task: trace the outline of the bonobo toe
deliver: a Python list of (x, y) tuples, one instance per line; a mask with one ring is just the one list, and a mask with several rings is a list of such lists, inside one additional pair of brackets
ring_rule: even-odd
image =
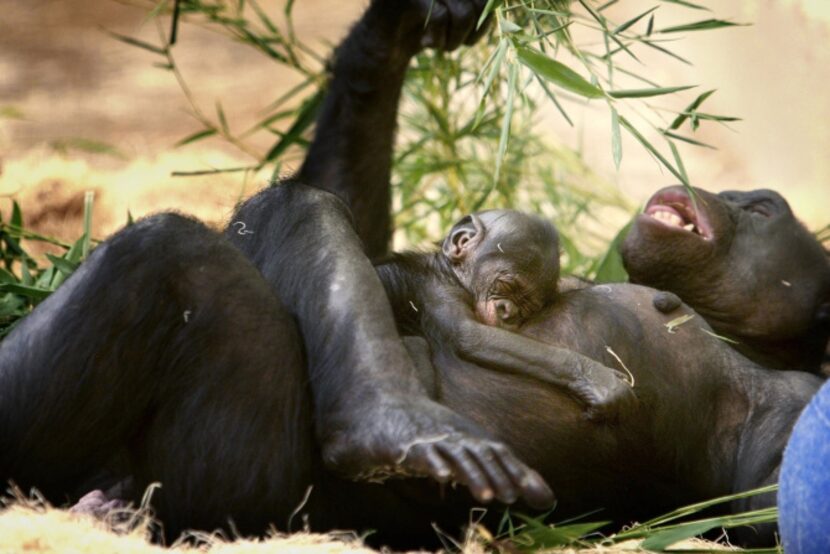
[(554, 494), (539, 474), (520, 461), (506, 445), (494, 440), (470, 421), (431, 401), (419, 401), (412, 405), (385, 404), (377, 409), (380, 413), (361, 418), (361, 425), (343, 427), (336, 433), (322, 440), (323, 454), (327, 467), (350, 479), (380, 481), (394, 477), (428, 477), (439, 482), (455, 481), (467, 487), (478, 502), (488, 503), (495, 499), (510, 504), (522, 497), (530, 507), (541, 508), (552, 506)]

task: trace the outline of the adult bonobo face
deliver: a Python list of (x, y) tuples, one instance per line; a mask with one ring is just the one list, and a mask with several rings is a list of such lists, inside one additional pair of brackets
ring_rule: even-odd
[(559, 255), (558, 234), (552, 224), (539, 217), (512, 210), (492, 210), (466, 216), (455, 225), (445, 240), (442, 249), (462, 285), (473, 297), (476, 316), (485, 324), (506, 328), (516, 328), (554, 299), (559, 275)]
[(794, 216), (788, 204), (778, 193), (768, 190), (744, 192), (727, 191), (716, 195), (697, 188), (694, 202), (682, 186), (661, 189), (648, 202), (643, 214), (638, 216), (622, 246), (623, 260), (631, 281), (674, 292), (701, 314), (716, 330), (739, 337), (784, 341), (824, 330), (825, 341), (830, 328), (830, 265), (827, 254), (815, 238)]

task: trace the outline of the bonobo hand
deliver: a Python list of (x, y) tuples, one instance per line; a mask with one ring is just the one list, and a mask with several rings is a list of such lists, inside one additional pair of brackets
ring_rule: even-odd
[(400, 40), (408, 45), (412, 54), (424, 47), (428, 47), (451, 51), (463, 44), (471, 45), (484, 35), (489, 27), (489, 19), (477, 29), (477, 24), (488, 0), (375, 0), (373, 7), (381, 11), (386, 21), (397, 21)]
[(555, 499), (554, 494), (539, 474), (520, 461), (507, 446), (491, 438), (479, 427), (448, 409), (426, 398), (402, 399), (387, 399), (387, 402), (364, 407), (352, 428), (341, 428), (323, 439), (323, 456), (328, 467), (345, 476), (357, 480), (382, 481), (390, 477), (425, 476), (442, 483), (453, 481), (467, 486), (477, 502), (487, 503), (494, 499), (510, 504), (521, 498), (534, 509), (550, 508)]
[(636, 401), (636, 396), (634, 392), (634, 380), (632, 374), (625, 374), (594, 361), (586, 359), (580, 366), (585, 379), (571, 386), (576, 389), (577, 396), (586, 404), (586, 416), (593, 421), (603, 421), (612, 422), (617, 420), (622, 412)]

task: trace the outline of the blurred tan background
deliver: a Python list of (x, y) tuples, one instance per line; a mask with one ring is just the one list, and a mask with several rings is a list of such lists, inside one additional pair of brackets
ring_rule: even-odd
[[(125, 223), (127, 210), (136, 216), (164, 209), (178, 209), (219, 225), (239, 199), (264, 185), (265, 174), (244, 181), (238, 174), (173, 179), (171, 171), (232, 167), (250, 163), (252, 159), (215, 138), (174, 150), (175, 142), (201, 127), (187, 112), (187, 104), (171, 73), (154, 68), (155, 56), (112, 39), (107, 30), (159, 42), (156, 26), (145, 21), (146, 12), (112, 0), (0, 0), (0, 117), (0, 180), (0, 195), (20, 200), (27, 222), (43, 232), (71, 238), (80, 234), (84, 190), (96, 190), (95, 232), (101, 237)], [(683, 153), (692, 183), (710, 189), (769, 187), (782, 192), (809, 227), (816, 229), (830, 219), (830, 0), (698, 0), (713, 9), (714, 16), (753, 25), (709, 32), (690, 33), (672, 48), (695, 64), (691, 67), (661, 56), (645, 56), (646, 74), (664, 85), (699, 84), (701, 88), (686, 94), (683, 104), (710, 87), (719, 90), (705, 105), (705, 111), (743, 118), (730, 129), (709, 124), (696, 137), (720, 148), (715, 151), (684, 146)], [(219, 98), (232, 124), (241, 128), (253, 122), (266, 105), (298, 81), (255, 52), (204, 29), (183, 25), (174, 52), (200, 106), (210, 113)], [(601, 107), (567, 106), (578, 125), (572, 130), (553, 114), (545, 122), (553, 140), (581, 150), (593, 167), (638, 203), (662, 185), (674, 183), (636, 143), (625, 140), (622, 170), (617, 174), (611, 161), (608, 115)], [(296, 32), (323, 52), (343, 34), (365, 5), (365, 0), (297, 0)], [(118, 155), (86, 153), (71, 149), (62, 154), (54, 145), (81, 138), (113, 144)], [(693, 12), (662, 3), (657, 15), (662, 25), (712, 17), (708, 12)], [(628, 0), (609, 12), (618, 22), (651, 7), (656, 1)], [(262, 1), (275, 12), (283, 2)], [(0, 199), (0, 208), (8, 214), (8, 200)]]

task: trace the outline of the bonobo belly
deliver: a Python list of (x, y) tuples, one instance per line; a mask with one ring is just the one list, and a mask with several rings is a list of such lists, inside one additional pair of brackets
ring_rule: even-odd
[[(622, 410), (617, 420), (594, 422), (585, 417), (583, 407), (564, 391), (532, 379), (491, 371), (438, 352), (433, 359), (437, 369), (436, 394), (442, 403), (469, 417), (510, 445), (524, 461), (542, 473), (558, 496), (557, 517), (564, 517), (603, 507), (602, 517), (642, 517), (708, 496), (730, 492), (730, 463), (712, 458), (708, 446), (718, 422), (724, 393), (731, 394), (728, 370), (736, 361), (729, 348), (705, 331), (710, 328), (686, 306), (666, 316), (652, 307), (653, 289), (626, 284), (595, 286), (563, 294), (560, 301), (521, 331), (529, 336), (585, 355), (630, 375), (637, 400)], [(721, 431), (727, 434), (738, 431), (731, 421)], [(685, 314), (694, 316), (683, 324), (676, 319)]]

